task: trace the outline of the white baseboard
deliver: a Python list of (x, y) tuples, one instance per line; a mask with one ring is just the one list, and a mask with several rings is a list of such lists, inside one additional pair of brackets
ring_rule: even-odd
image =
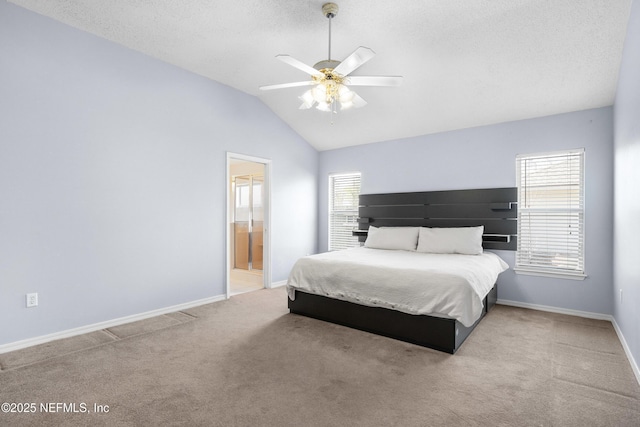
[(605, 314), (580, 311), (540, 305), (524, 303), (513, 301), (497, 299), (497, 304), (512, 306), (550, 312), (600, 320), (606, 320), (611, 322), (624, 350), (627, 358), (630, 364), (637, 381), (640, 385), (640, 369), (630, 350), (622, 332), (613, 316)]
[(579, 317), (589, 318), (599, 320), (603, 320), (612, 321), (612, 315), (598, 313), (588, 312), (542, 305), (525, 303), (514, 301), (498, 299), (497, 304), (505, 305), (536, 310), (576, 316)]
[(612, 323), (629, 361), (637, 381), (640, 385), (640, 369), (633, 356), (624, 337), (624, 336), (615, 319), (612, 316)]
[(206, 304), (222, 301), (226, 299), (226, 295), (219, 295), (172, 306), (110, 320), (80, 327), (32, 338), (27, 339), (11, 343), (0, 345), (0, 354), (9, 352), (60, 339), (67, 338), (104, 329), (149, 318), (164, 314), (183, 310)]
[(271, 288), (274, 288), (284, 286), (287, 284), (287, 280), (281, 280), (283, 281), (272, 282), (271, 284)]

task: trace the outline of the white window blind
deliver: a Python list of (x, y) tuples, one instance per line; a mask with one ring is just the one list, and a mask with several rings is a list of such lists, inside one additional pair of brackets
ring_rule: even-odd
[(516, 160), (518, 195), (518, 240), (515, 271), (534, 274), (571, 276), (584, 279), (584, 149), (559, 152), (517, 156)]
[(358, 246), (358, 241), (357, 237), (352, 236), (352, 231), (357, 229), (358, 225), (358, 212), (360, 188), (360, 173), (349, 173), (347, 174), (334, 174), (329, 176), (329, 250), (333, 251)]

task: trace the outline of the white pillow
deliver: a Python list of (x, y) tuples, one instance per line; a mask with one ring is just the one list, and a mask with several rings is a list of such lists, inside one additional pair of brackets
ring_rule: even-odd
[(417, 251), (427, 253), (452, 254), (462, 254), (473, 255), (482, 254), (483, 250), (482, 245), (482, 237), (484, 230), (484, 226), (476, 227), (438, 228), (420, 227)]
[(368, 235), (364, 245), (365, 247), (379, 249), (385, 249), (402, 250), (415, 251), (418, 240), (419, 227), (379, 227), (369, 226)]

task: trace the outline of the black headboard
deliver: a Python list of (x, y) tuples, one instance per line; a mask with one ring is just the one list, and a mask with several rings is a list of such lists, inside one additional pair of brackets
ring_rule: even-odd
[(463, 227), (484, 225), (483, 246), (486, 249), (517, 250), (517, 187), (502, 188), (400, 193), (372, 194), (359, 195), (359, 230), (354, 232), (361, 242), (365, 242), (369, 225), (378, 227), (389, 226)]

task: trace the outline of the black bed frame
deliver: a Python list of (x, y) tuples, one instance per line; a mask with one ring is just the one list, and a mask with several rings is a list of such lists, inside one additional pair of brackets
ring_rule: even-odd
[[(359, 195), (359, 230), (353, 232), (361, 242), (365, 242), (369, 226), (404, 226), (459, 227), (484, 225), (483, 245), (484, 249), (515, 250), (517, 246), (517, 188), (504, 188)], [(379, 307), (370, 307), (300, 291), (296, 291), (295, 300), (287, 300), (290, 312), (393, 338), (453, 354), (460, 346), (495, 303), (497, 299), (497, 286), (494, 286), (485, 299), (482, 315), (472, 326), (466, 327), (456, 320), (425, 315), (414, 315)]]

